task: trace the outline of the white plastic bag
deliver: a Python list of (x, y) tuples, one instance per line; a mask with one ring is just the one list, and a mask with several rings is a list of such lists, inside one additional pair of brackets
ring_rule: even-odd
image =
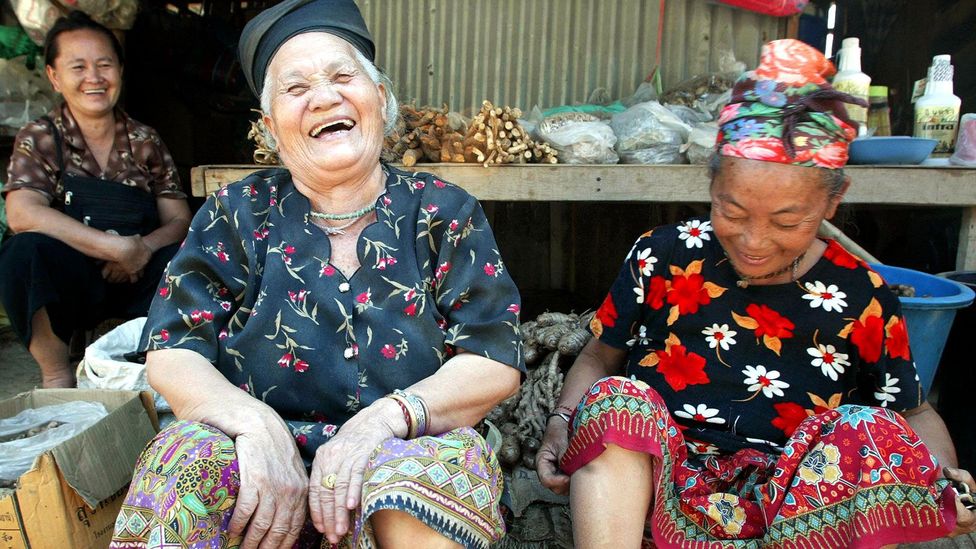
[(686, 155), (690, 164), (707, 164), (715, 149), (715, 144), (719, 130), (716, 122), (697, 124), (689, 135), (688, 142), (681, 148)]
[(562, 115), (547, 118), (539, 124), (536, 131), (540, 137), (559, 151), (559, 163), (564, 164), (614, 164), (618, 162), (618, 156), (613, 149), (617, 139), (609, 125), (590, 116), (582, 113), (570, 113), (581, 117), (594, 118), (589, 120), (574, 120), (566, 118)]
[(948, 160), (952, 164), (969, 167), (976, 167), (976, 114), (968, 113), (963, 115), (959, 123), (958, 137), (955, 146), (955, 152)]
[(55, 0), (55, 2), (68, 11), (75, 9), (83, 11), (89, 15), (96, 21), (110, 29), (116, 29), (127, 30), (132, 28), (140, 5), (137, 0)]
[(53, 421), (61, 423), (61, 425), (45, 430), (35, 435), (0, 443), (0, 479), (15, 480), (30, 468), (36, 457), (78, 434), (109, 414), (103, 403), (82, 401), (72, 401), (67, 403), (24, 410), (13, 417), (0, 420), (0, 439), (6, 439)]
[(37, 45), (43, 45), (45, 36), (58, 18), (67, 13), (59, 4), (48, 0), (11, 0), (12, 7), (19, 22), (24, 30)]
[(145, 365), (128, 361), (124, 358), (125, 354), (137, 351), (146, 317), (141, 317), (121, 324), (94, 342), (86, 349), (84, 358), (78, 365), (77, 376), (79, 388), (89, 388), (123, 390), (150, 391), (154, 397), (155, 406), (158, 412), (170, 412), (171, 408), (162, 396), (151, 389), (146, 378)]

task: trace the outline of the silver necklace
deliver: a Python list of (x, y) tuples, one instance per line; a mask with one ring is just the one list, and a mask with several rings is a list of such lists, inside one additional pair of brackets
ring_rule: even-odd
[(345, 235), (345, 229), (347, 229), (356, 223), (363, 216), (360, 216), (340, 226), (336, 227), (325, 225), (315, 224), (322, 230), (329, 236)]

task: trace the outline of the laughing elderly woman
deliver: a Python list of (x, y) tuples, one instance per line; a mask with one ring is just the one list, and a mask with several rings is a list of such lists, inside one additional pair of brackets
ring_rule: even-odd
[(854, 131), (842, 103), (854, 100), (833, 90), (825, 79), (834, 69), (821, 53), (796, 40), (781, 40), (765, 45), (759, 67), (736, 82), (731, 104), (723, 110), (712, 183), (711, 217), (658, 228), (639, 237), (591, 326), (594, 335), (567, 376), (556, 410), (550, 417), (537, 460), (540, 481), (557, 492), (570, 492), (576, 546), (582, 548), (654, 545), (660, 548), (875, 547), (973, 531), (976, 515), (945, 477), (976, 490), (971, 474), (956, 469), (953, 447), (937, 414), (923, 401), (898, 301), (875, 272), (832, 241), (816, 238), (821, 220), (832, 217), (849, 183), (841, 172)]
[(216, 193), (196, 216), (184, 246), (170, 264), (149, 314), (145, 335), (149, 381), (171, 404), (179, 420), (154, 438), (142, 456), (117, 524), (112, 547), (312, 547), (341, 541), (360, 547), (485, 547), (505, 532), (499, 513), (500, 468), (483, 439), (470, 427), (517, 388), (523, 366), (518, 331), (519, 296), (500, 259), (493, 236), (478, 202), (464, 191), (429, 174), (406, 173), (379, 163), (385, 128), (391, 128), (398, 109), (388, 81), (373, 67), (374, 45), (353, 0), (288, 0), (261, 13), (245, 27), (240, 44), (241, 61), (286, 168), (259, 172)]

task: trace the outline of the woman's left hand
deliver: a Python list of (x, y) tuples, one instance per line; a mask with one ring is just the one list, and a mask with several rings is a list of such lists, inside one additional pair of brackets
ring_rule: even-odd
[[(336, 544), (350, 530), (350, 513), (359, 507), (364, 473), (370, 455), (381, 443), (392, 437), (405, 434), (406, 423), (396, 402), (383, 397), (348, 420), (330, 441), (318, 448), (312, 466), (309, 482), (309, 507), (315, 528), (326, 535), (330, 543)], [(330, 489), (323, 486), (323, 479), (335, 474), (334, 488)]]
[(131, 274), (118, 262), (106, 262), (102, 268), (102, 276), (107, 282), (116, 284), (121, 283), (135, 283), (142, 277), (143, 271)]
[[(976, 512), (967, 508), (957, 495), (955, 503), (957, 512), (956, 525), (954, 530), (949, 537), (968, 534), (976, 531)], [(964, 470), (944, 467), (943, 472), (946, 478), (968, 485), (971, 493), (976, 494), (976, 481), (970, 473)]]

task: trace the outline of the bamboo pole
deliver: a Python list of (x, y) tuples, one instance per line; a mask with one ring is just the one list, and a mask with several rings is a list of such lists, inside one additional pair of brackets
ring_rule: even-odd
[(818, 234), (835, 240), (851, 253), (868, 263), (880, 264), (881, 262), (838, 228), (827, 220), (823, 220), (819, 229)]

